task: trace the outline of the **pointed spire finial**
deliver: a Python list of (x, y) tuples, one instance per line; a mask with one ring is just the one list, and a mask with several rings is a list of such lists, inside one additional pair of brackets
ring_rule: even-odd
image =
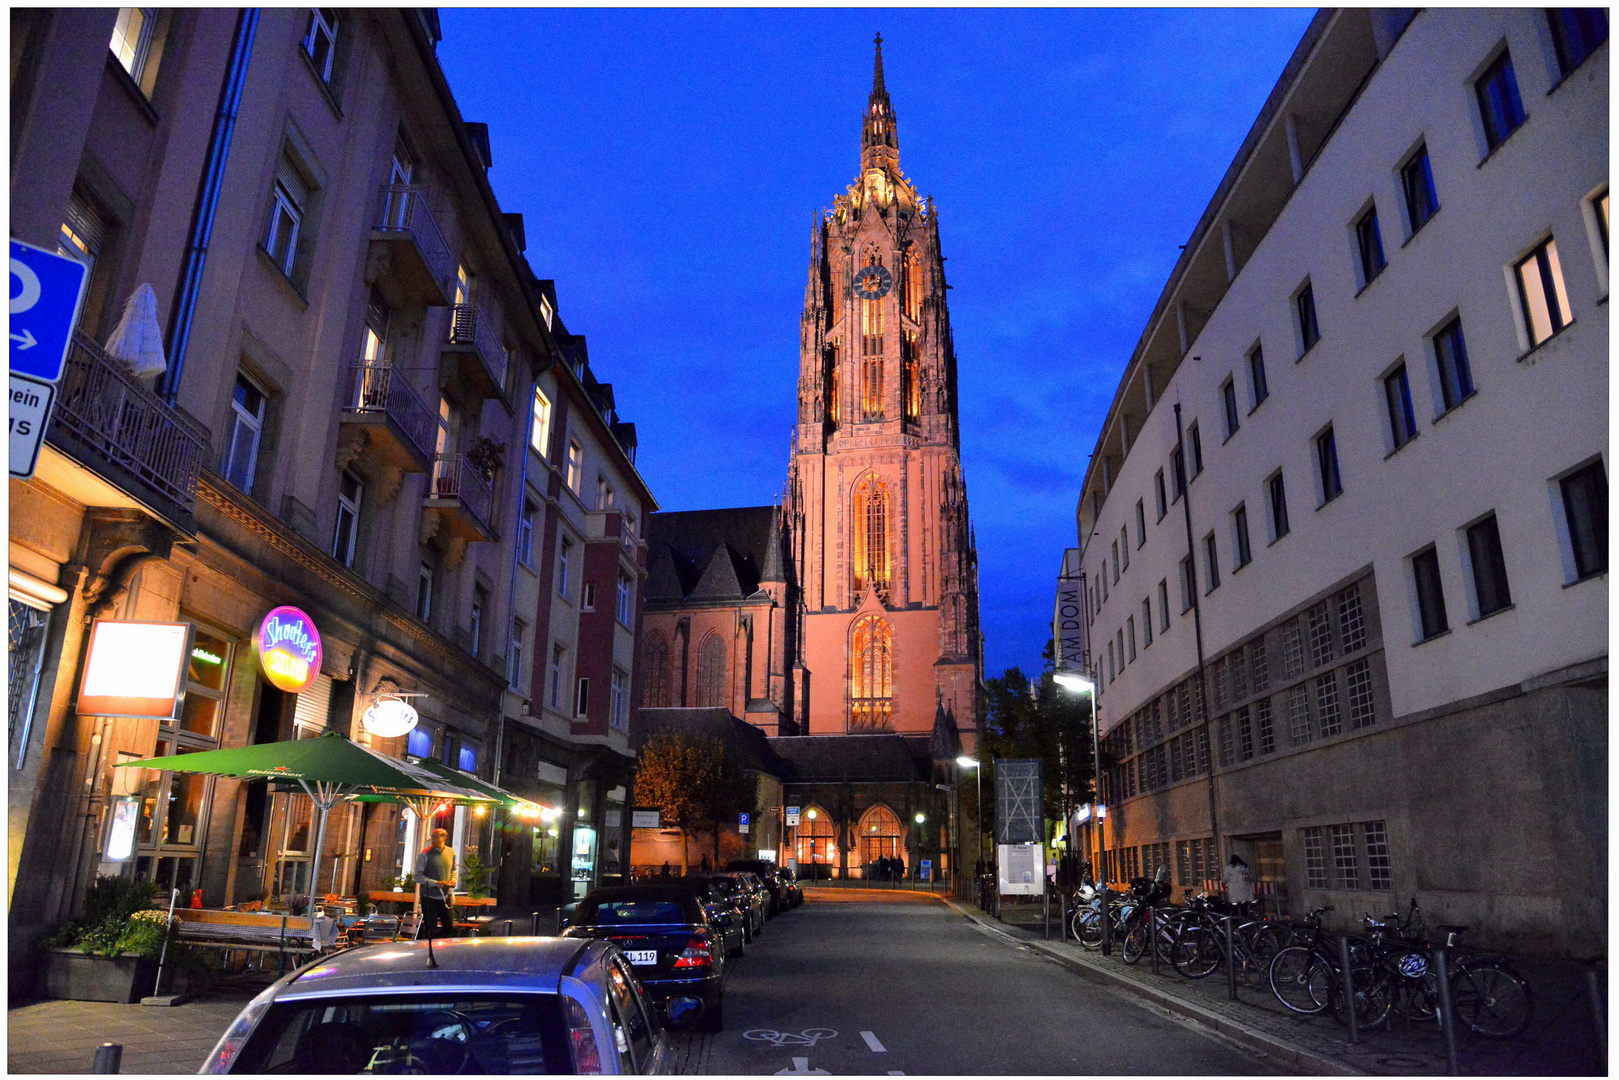
[(881, 46), (883, 40), (879, 31), (874, 40), (876, 48), (875, 55), (874, 80), (872, 94), (873, 100), (879, 96), (886, 96)]

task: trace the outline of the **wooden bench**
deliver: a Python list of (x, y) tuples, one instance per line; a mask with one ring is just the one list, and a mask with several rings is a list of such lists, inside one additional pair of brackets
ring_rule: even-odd
[(189, 945), (218, 949), (227, 953), (276, 953), (283, 974), (287, 966), (287, 958), (314, 957), (324, 950), (311, 917), (282, 914), (181, 908), (174, 911), (178, 923), (177, 939)]

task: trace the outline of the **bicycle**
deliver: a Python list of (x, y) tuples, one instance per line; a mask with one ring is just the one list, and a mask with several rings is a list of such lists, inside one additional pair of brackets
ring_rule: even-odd
[[(1189, 979), (1200, 979), (1208, 976), (1229, 960), (1235, 963), (1240, 976), (1247, 982), (1267, 978), (1272, 958), (1292, 940), (1290, 928), (1265, 919), (1253, 917), (1247, 905), (1227, 904), (1202, 894), (1190, 901), (1188, 911), (1169, 925), (1173, 935), (1171, 954), (1176, 970)], [(1244, 920), (1234, 927), (1231, 939), (1233, 957), (1227, 957), (1224, 917), (1236, 917)]]
[(1321, 915), (1334, 910), (1331, 905), (1312, 910), (1303, 922), (1310, 931), (1309, 942), (1285, 946), (1272, 957), (1267, 976), (1272, 993), (1283, 1006), (1293, 1012), (1305, 1015), (1319, 1014), (1331, 1004), (1331, 996), (1336, 977), (1337, 962), (1327, 949), (1321, 927)]

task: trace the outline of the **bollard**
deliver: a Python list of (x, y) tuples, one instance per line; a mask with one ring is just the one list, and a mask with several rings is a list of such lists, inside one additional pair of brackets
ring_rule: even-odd
[(1150, 969), (1155, 976), (1159, 974), (1158, 965), (1157, 932), (1157, 914), (1155, 905), (1148, 905), (1148, 927), (1149, 931), (1147, 945), (1150, 957)]
[(1604, 995), (1598, 973), (1595, 969), (1586, 971), (1585, 975), (1599, 1049), (1605, 1059), (1607, 1051), (1606, 1014), (1603, 999)]
[(1050, 935), (1050, 913), (1051, 909), (1050, 898), (1050, 891), (1043, 891), (1044, 905), (1043, 917), (1044, 921), (1044, 939), (1049, 941)]
[(1350, 1042), (1358, 1045), (1359, 1039), (1358, 1020), (1354, 996), (1355, 984), (1352, 970), (1349, 938), (1347, 934), (1339, 937), (1339, 946), (1344, 998)]
[(1224, 941), (1228, 988), (1228, 996), (1231, 1001), (1238, 1001), (1238, 995), (1236, 973), (1236, 960), (1234, 946), (1234, 926), (1235, 920), (1233, 916), (1227, 915), (1224, 919)]
[(1105, 956), (1111, 956), (1111, 925), (1110, 896), (1107, 888), (1104, 884), (1100, 891), (1100, 920), (1102, 935), (1101, 953)]
[(119, 1074), (123, 1045), (108, 1042), (98, 1047), (95, 1054), (91, 1072), (99, 1074)]
[(540, 936), (540, 932), (539, 927), (541, 914), (538, 910), (532, 913), (531, 932), (531, 936)]
[(1449, 984), (1449, 972), (1447, 951), (1444, 947), (1434, 950), (1437, 970), (1440, 1022), (1445, 1041), (1448, 1075), (1459, 1075), (1459, 1071), (1456, 1040), (1455, 1021)]
[(504, 936), (511, 937), (514, 924), (514, 919), (508, 918), (504, 923), (505, 929)]

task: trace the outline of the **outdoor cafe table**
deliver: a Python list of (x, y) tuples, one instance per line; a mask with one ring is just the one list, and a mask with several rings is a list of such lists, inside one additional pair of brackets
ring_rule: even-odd
[[(371, 891), (367, 895), (374, 904), (393, 903), (414, 906), (416, 899), (415, 891)], [(475, 898), (457, 895), (453, 902), (453, 907), (471, 907), (494, 906), (498, 903), (495, 897)]]

